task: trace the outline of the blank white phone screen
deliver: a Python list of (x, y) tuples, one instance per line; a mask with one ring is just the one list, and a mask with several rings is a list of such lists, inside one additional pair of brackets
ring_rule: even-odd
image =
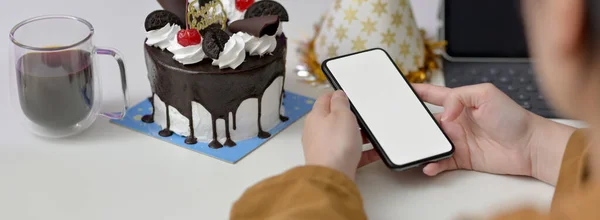
[(413, 92), (393, 63), (384, 51), (378, 50), (372, 50), (367, 52), (360, 53), (329, 61), (326, 65), (330, 72), (344, 91), (360, 116), (393, 164), (398, 165), (403, 165), (447, 153), (452, 150), (452, 145)]

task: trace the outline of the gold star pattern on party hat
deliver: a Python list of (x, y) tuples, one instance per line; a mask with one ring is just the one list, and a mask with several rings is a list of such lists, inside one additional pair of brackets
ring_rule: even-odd
[(341, 4), (342, 0), (336, 0), (334, 4), (334, 8), (336, 11), (340, 9), (341, 8)]
[(327, 16), (315, 39), (314, 56), (316, 58), (315, 63), (320, 63), (326, 59), (333, 57), (373, 48), (382, 48), (386, 50), (405, 75), (422, 70), (426, 59), (424, 41), (413, 16), (411, 4), (409, 0), (336, 0), (325, 12)]
[(410, 53), (410, 45), (406, 43), (406, 39), (400, 46), (400, 53), (405, 59)]
[(328, 50), (328, 54), (330, 57), (334, 57), (338, 55), (337, 54), (338, 46), (337, 46), (333, 44), (330, 46), (329, 46)]
[(352, 51), (362, 51), (367, 49), (366, 46), (367, 41), (362, 39), (359, 35), (355, 40), (352, 41), (353, 45)]
[(352, 1), (356, 3), (360, 6), (364, 3), (368, 1), (369, 0), (354, 0)]
[(374, 21), (371, 21), (371, 18), (367, 18), (367, 20), (361, 22), (363, 26), (362, 31), (364, 34), (365, 32), (367, 36), (371, 36), (371, 34), (377, 30), (376, 25), (378, 24)]
[(413, 27), (409, 26), (406, 26), (406, 36), (408, 36), (410, 38), (414, 37), (414, 31)]
[(419, 55), (415, 55), (413, 58), (414, 64), (418, 66), (420, 65), (421, 61), (421, 57)]
[(344, 20), (348, 21), (348, 24), (350, 24), (355, 20), (357, 20), (357, 10), (352, 9), (352, 6), (351, 6), (344, 12), (345, 14)]
[[(324, 35), (322, 35), (319, 40), (319, 42), (326, 42), (327, 41), (327, 37)], [(326, 44), (321, 44), (322, 47), (326, 46), (324, 45)]]
[(377, 14), (380, 18), (382, 15), (387, 13), (387, 7), (388, 3), (383, 0), (377, 0), (377, 2), (375, 2), (371, 5), (373, 5), (373, 13)]
[(394, 60), (395, 64), (401, 69), (402, 72), (406, 71), (401, 67), (404, 65), (403, 63), (400, 59), (396, 58)]
[(326, 24), (328, 29), (330, 30), (332, 29), (334, 24), (333, 21), (334, 23), (334, 18), (333, 16), (329, 16), (327, 19)]
[(407, 0), (400, 0), (400, 4), (399, 5), (404, 9), (406, 9), (408, 6)]
[(395, 12), (392, 16), (392, 25), (393, 25), (398, 28), (399, 27), (403, 24), (403, 20), (402, 15), (399, 10)]
[(348, 30), (346, 27), (345, 29), (343, 25), (340, 25), (336, 30), (336, 35), (335, 35), (338, 40), (341, 41), (342, 41), (347, 38), (347, 34)]
[(381, 43), (387, 45), (385, 46), (389, 47), (396, 43), (396, 33), (391, 31), (391, 29), (388, 29), (388, 31), (382, 34), (383, 39), (382, 39)]

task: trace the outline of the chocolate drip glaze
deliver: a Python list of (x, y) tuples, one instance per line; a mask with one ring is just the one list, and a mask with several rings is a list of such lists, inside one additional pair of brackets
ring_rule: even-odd
[(167, 124), (165, 129), (161, 130), (159, 133), (160, 136), (165, 137), (169, 137), (173, 135), (173, 133), (170, 129), (170, 122), (169, 105), (166, 103), (168, 102), (165, 102), (166, 112), (166, 124)]
[[(187, 140), (183, 141), (187, 144), (192, 145), (197, 143), (197, 139), (195, 138), (194, 125), (193, 121), (193, 117), (188, 117), (189, 125), (190, 136), (185, 139)], [(190, 113), (193, 112), (191, 103), (189, 106), (189, 111)]]
[(237, 115), (236, 117), (237, 113), (237, 110), (232, 113), (233, 121), (233, 130), (237, 130)]
[(225, 118), (225, 124), (226, 138), (226, 142), (224, 144), (225, 146), (232, 147), (236, 146), (236, 144), (231, 138), (231, 136), (229, 126), (230, 122), (229, 117), (229, 113)]
[(142, 117), (142, 121), (146, 123), (154, 123), (154, 114), (155, 110), (154, 103), (154, 92), (151, 97), (148, 98), (148, 101), (151, 103), (152, 107), (152, 111), (150, 115), (145, 115)]
[(185, 143), (191, 145), (193, 145), (197, 143), (197, 138), (195, 138), (193, 123), (193, 121), (190, 117), (189, 122), (190, 136), (186, 138)]
[(258, 138), (269, 138), (270, 134), (262, 130), (261, 119), (262, 111), (261, 99), (267, 88), (279, 77), (285, 77), (285, 56), (287, 52), (287, 40), (283, 34), (278, 40), (278, 46), (272, 55), (260, 57), (256, 56), (248, 56), (243, 64), (236, 69), (221, 69), (211, 64), (211, 60), (207, 59), (197, 64), (184, 66), (173, 59), (171, 53), (160, 49), (145, 45), (148, 69), (154, 92), (166, 103), (177, 110), (190, 120), (190, 128), (191, 134), (189, 138), (193, 138), (192, 107), (192, 102), (200, 103), (211, 115), (212, 119), (213, 140), (209, 143), (209, 147), (216, 149), (224, 146), (217, 141), (218, 136), (216, 126), (216, 121), (224, 118), (226, 127), (226, 146), (236, 146), (235, 142), (231, 140), (230, 129), (230, 113), (234, 114), (232, 118), (233, 130), (237, 129), (236, 122), (236, 111), (243, 101), (252, 98), (259, 98), (259, 111), (257, 120), (259, 128)]
[(258, 132), (259, 130), (258, 136), (259, 138), (264, 139), (268, 138), (272, 135), (270, 133), (266, 132), (262, 129), (261, 119), (262, 115), (262, 97), (258, 97), (258, 118), (257, 122), (258, 126)]
[(217, 140), (217, 136), (216, 121), (217, 119), (213, 114), (212, 119), (212, 124), (213, 136), (213, 140), (209, 143), (209, 147), (214, 149), (218, 149), (223, 147), (223, 145), (219, 142)]
[[(282, 88), (280, 100), (279, 109), (279, 117), (282, 122), (285, 122), (289, 120), (289, 117), (287, 117), (281, 114), (281, 109), (283, 105), (284, 105), (283, 100), (285, 97), (285, 93), (284, 88), (285, 84), (285, 80), (286, 78), (284, 73), (284, 75), (282, 85), (283, 85)], [(284, 55), (284, 63), (288, 62), (287, 61), (287, 55), (288, 54)], [(285, 69), (284, 72), (286, 72)]]

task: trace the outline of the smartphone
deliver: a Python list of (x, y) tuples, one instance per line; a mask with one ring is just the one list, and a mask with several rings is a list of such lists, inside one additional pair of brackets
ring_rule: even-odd
[(347, 95), (351, 104), (351, 109), (356, 116), (360, 127), (388, 167), (394, 170), (405, 170), (435, 161), (443, 160), (452, 156), (454, 152), (454, 146), (423, 102), (416, 93), (387, 52), (381, 48), (377, 48), (338, 57), (331, 58), (323, 62), (322, 68), (331, 85), (337, 90), (343, 90)]

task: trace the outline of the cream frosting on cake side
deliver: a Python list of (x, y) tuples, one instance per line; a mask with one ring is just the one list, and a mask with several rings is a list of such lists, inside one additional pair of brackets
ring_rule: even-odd
[[(236, 112), (236, 129), (231, 131), (231, 139), (236, 142), (255, 137), (259, 131), (257, 126), (258, 102), (257, 97), (244, 100)], [(281, 91), (283, 84), (283, 77), (280, 77), (272, 83), (264, 93), (262, 97), (262, 108), (261, 127), (266, 131), (270, 130), (280, 123), (280, 115), (285, 115), (284, 109), (279, 110)], [(199, 142), (209, 142), (213, 140), (212, 126), (211, 119), (212, 115), (204, 106), (196, 102), (192, 102), (192, 120), (194, 124), (194, 133)], [(169, 105), (170, 123), (170, 129), (175, 133), (182, 136), (190, 136), (189, 119), (181, 114), (178, 110)], [(155, 107), (156, 105), (154, 122), (163, 128), (166, 128), (166, 108), (164, 102), (156, 94), (153, 99)], [(216, 123), (217, 127), (217, 141), (224, 145), (226, 141), (225, 120), (219, 118)], [(229, 120), (229, 128), (233, 128), (234, 120)], [(232, 112), (229, 118), (233, 118)]]

